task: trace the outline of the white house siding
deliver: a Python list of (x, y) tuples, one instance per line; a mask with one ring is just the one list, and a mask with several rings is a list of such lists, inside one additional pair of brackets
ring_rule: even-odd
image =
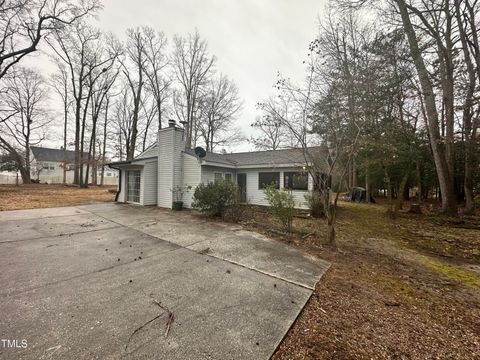
[[(34, 159), (31, 164), (32, 171), (31, 172), (31, 178), (36, 180), (37, 179), (42, 183), (55, 184), (59, 183), (63, 183), (63, 162), (42, 161), (42, 162), (37, 163)], [(74, 170), (67, 170), (66, 175), (66, 183), (73, 183), (74, 177)], [(84, 164), (84, 175), (86, 171), (86, 166)], [(39, 175), (37, 172), (37, 167), (39, 170)]]
[(158, 199), (157, 204), (160, 207), (171, 207), (172, 199), (170, 190), (172, 185), (173, 175), (173, 159), (172, 155), (173, 141), (173, 137), (171, 132), (165, 129), (160, 131), (158, 139), (159, 143), (158, 160), (158, 191), (157, 195)]
[[(112, 172), (113, 175), (111, 176), (107, 176), (106, 174), (107, 170), (106, 169), (104, 176), (104, 185), (118, 185), (118, 177), (117, 172)], [(101, 179), (101, 170), (97, 175), (97, 181), (98, 185), (100, 185)]]
[(178, 128), (169, 127), (159, 131), (158, 140), (158, 199), (157, 206), (162, 207), (171, 208), (173, 198), (171, 190), (177, 185), (181, 186), (183, 183), (182, 176), (183, 156), (183, 152), (185, 145), (183, 137), (183, 130)]
[(190, 190), (185, 190), (183, 197), (184, 207), (191, 208), (192, 199), (195, 189), (201, 181), (201, 173), (202, 168), (197, 158), (189, 154), (183, 153), (183, 183), (185, 187), (191, 186)]
[[(284, 172), (299, 171), (299, 168), (258, 168), (256, 169), (237, 169), (237, 174), (245, 173), (247, 177), (247, 200), (250, 205), (262, 205), (269, 206), (268, 202), (265, 197), (263, 189), (258, 189), (259, 181), (259, 172), (280, 172), (280, 188), (283, 188), (284, 184)], [(292, 190), (292, 194), (294, 198), (296, 208), (307, 209), (308, 207), (305, 198), (307, 191)], [(311, 177), (309, 174), (308, 185), (310, 191), (313, 187), (313, 182)]]
[(215, 179), (215, 173), (222, 173), (222, 177), (226, 173), (231, 173), (232, 175), (233, 182), (237, 183), (236, 182), (236, 173), (239, 171), (233, 168), (203, 165), (202, 167), (201, 180), (202, 183), (206, 183), (213, 182)]
[(157, 160), (153, 159), (152, 161), (147, 162), (144, 166), (141, 176), (142, 176), (142, 184), (141, 186), (143, 190), (142, 205), (152, 205), (157, 204), (157, 186), (158, 182), (157, 178), (158, 170), (157, 171), (158, 165)]
[[(34, 159), (31, 164), (32, 169), (31, 174), (31, 178), (35, 180), (38, 178), (40, 183), (57, 184), (63, 183), (63, 162), (58, 162), (46, 161), (40, 162), (38, 166), (41, 170), (39, 176), (36, 171), (37, 163)], [(105, 167), (104, 178), (104, 185), (117, 185), (117, 174), (115, 170)], [(74, 170), (66, 170), (66, 184), (72, 184), (74, 180)], [(101, 178), (101, 168), (98, 168), (97, 175), (97, 183), (100, 184)], [(89, 168), (89, 182), (93, 181), (92, 167)], [(84, 164), (83, 169), (83, 176), (85, 176), (87, 167)], [(106, 175), (111, 173), (111, 176)]]
[[(175, 128), (174, 135), (174, 148), (173, 153), (174, 165), (173, 169), (174, 173), (173, 183), (170, 189), (171, 189), (177, 186), (183, 186), (184, 181), (183, 180), (183, 158), (184, 154), (183, 151), (185, 150), (184, 133), (182, 129)], [(173, 194), (171, 194), (172, 198), (173, 200)]]

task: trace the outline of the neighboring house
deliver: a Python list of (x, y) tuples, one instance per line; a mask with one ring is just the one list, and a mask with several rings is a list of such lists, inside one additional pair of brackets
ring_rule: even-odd
[[(64, 163), (67, 169), (66, 176), (66, 183), (73, 184), (74, 176), (74, 169), (73, 165), (75, 158), (75, 151), (66, 150), (31, 146), (31, 178), (39, 181), (42, 183), (63, 183), (63, 175)], [(105, 165), (104, 182), (105, 185), (116, 185), (117, 183), (118, 172), (106, 166)], [(99, 167), (97, 175), (98, 183), (100, 183), (101, 167)], [(88, 153), (84, 153), (84, 159), (88, 157)], [(86, 171), (86, 165), (84, 165), (84, 171)], [(90, 179), (92, 179), (92, 175), (90, 175)], [(93, 170), (90, 167), (90, 172)]]
[(184, 133), (183, 129), (176, 127), (175, 122), (171, 121), (168, 127), (159, 131), (157, 143), (132, 160), (112, 163), (108, 165), (120, 171), (117, 201), (171, 208), (173, 197), (171, 189), (177, 186), (191, 187), (183, 195), (184, 207), (191, 208), (194, 191), (197, 185), (221, 179), (232, 181), (239, 186), (244, 200), (250, 204), (257, 205), (268, 205), (263, 190), (265, 186), (274, 182), (280, 188), (286, 187), (291, 189), (295, 199), (297, 208), (307, 208), (305, 196), (313, 187), (312, 177), (304, 170), (305, 158), (301, 149), (292, 149), (221, 154), (207, 152), (205, 157), (198, 157), (193, 150), (185, 149)]

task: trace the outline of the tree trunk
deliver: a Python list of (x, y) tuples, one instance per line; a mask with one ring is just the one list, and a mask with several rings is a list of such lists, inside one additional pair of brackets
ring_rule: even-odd
[(347, 166), (348, 166), (348, 186), (347, 191), (349, 191), (352, 187), (353, 180), (352, 171), (352, 166), (350, 162)]
[[(66, 155), (67, 147), (67, 133), (68, 113), (68, 104), (67, 99), (65, 96), (64, 105), (64, 119), (63, 146), (63, 179), (61, 183), (66, 184), (67, 163)], [(65, 95), (67, 94), (66, 92)]]
[(326, 214), (327, 216), (327, 240), (328, 244), (329, 244), (336, 248), (336, 237), (335, 220), (336, 214), (335, 207), (333, 204), (329, 204), (327, 208)]
[(394, 214), (395, 219), (398, 215), (398, 213), (403, 207), (404, 196), (403, 195), (410, 171), (409, 172), (409, 168), (406, 173), (404, 175), (399, 185), (397, 198), (395, 203)]
[(422, 203), (422, 188), (421, 169), (420, 162), (418, 159), (416, 162), (416, 168), (417, 186), (417, 201), (418, 203)]
[(139, 78), (136, 92), (132, 83), (131, 86), (132, 92), (134, 96), (134, 105), (133, 116), (132, 131), (129, 148), (127, 154), (127, 160), (131, 160), (134, 158), (137, 138), (138, 131), (137, 127), (138, 125), (139, 113), (140, 109), (141, 95), (143, 84), (143, 70), (139, 65), (138, 76)]
[(161, 102), (158, 98), (157, 100), (157, 104), (158, 118), (158, 130), (159, 132), (162, 128), (162, 117)]
[(82, 121), (80, 141), (80, 168), (79, 177), (80, 181), (79, 183), (80, 187), (87, 188), (88, 186), (88, 178), (86, 182), (83, 181), (84, 169), (84, 161), (83, 157), (84, 153), (84, 149), (86, 122), (87, 111), (92, 94), (92, 87), (90, 87), (86, 100)]
[(82, 93), (80, 89), (79, 94), (76, 100), (75, 121), (75, 138), (74, 143), (75, 141), (74, 150), (75, 154), (74, 167), (74, 184), (80, 185), (80, 169), (81, 165), (80, 148), (80, 141), (81, 119), (81, 97)]
[(23, 184), (29, 184), (31, 182), (30, 179), (30, 175), (28, 171), (27, 172), (24, 166), (21, 166), (19, 169)]
[(94, 176), (93, 173), (94, 169), (93, 165), (91, 166), (91, 163), (95, 161), (95, 148), (96, 130), (96, 126), (98, 118), (96, 114), (95, 114), (92, 119), (92, 131), (90, 139), (88, 157), (86, 170), (85, 183), (87, 186), (89, 183), (89, 175), (90, 167), (93, 167), (92, 168), (92, 177)]
[(388, 173), (386, 169), (384, 169), (385, 175), (385, 180), (387, 188), (387, 215), (392, 218), (395, 218), (396, 213), (395, 213), (393, 201), (393, 187)]
[[(28, 184), (31, 183), (30, 159), (30, 145), (29, 141), (30, 135), (30, 125), (28, 125), (27, 136), (25, 148), (25, 165), (24, 163), (25, 171), (25, 179), (22, 175), (22, 180), (24, 184)], [(30, 120), (27, 120), (29, 124), (30, 124)]]
[(465, 208), (465, 213), (470, 214), (474, 213), (475, 209), (474, 195), (473, 186), (473, 167), (472, 165), (473, 161), (472, 157), (473, 149), (472, 142), (469, 137), (465, 139), (465, 148), (464, 181), (465, 201), (466, 199)]
[(109, 100), (111, 100), (107, 97), (106, 101), (105, 114), (103, 134), (103, 142), (102, 147), (103, 145), (102, 154), (102, 160), (101, 181), (100, 186), (103, 186), (104, 184), (105, 163), (106, 159), (106, 150), (107, 132), (108, 114), (109, 104)]
[(442, 144), (442, 140), (439, 133), (439, 119), (436, 104), (435, 96), (432, 83), (429, 77), (429, 73), (424, 62), (415, 32), (415, 30), (412, 24), (405, 0), (395, 0), (398, 6), (410, 48), (410, 52), (414, 62), (419, 78), (427, 116), (427, 125), (430, 141), (439, 183), (442, 194), (442, 211), (447, 214), (453, 215), (457, 215), (457, 208), (453, 178), (453, 174), (450, 174), (445, 148)]
[[(469, 82), (463, 106), (463, 124), (465, 148), (464, 161), (464, 187), (466, 204), (465, 205), (465, 212), (469, 214), (473, 213), (475, 209), (474, 199), (473, 182), (474, 157), (473, 152), (474, 148), (475, 134), (476, 130), (472, 128), (473, 106), (473, 99), (476, 83), (476, 73), (474, 65), (472, 61), (470, 50), (467, 38), (467, 29), (463, 26), (466, 26), (462, 18), (462, 12), (460, 8), (461, 0), (455, 0), (455, 13), (466, 66), (467, 68)], [(478, 45), (478, 34), (472, 33), (474, 45)], [(477, 65), (480, 66), (480, 61)]]
[(353, 157), (352, 162), (352, 187), (357, 187), (357, 168), (356, 164), (355, 157)]
[(366, 200), (365, 198), (366, 203), (370, 203), (371, 194), (370, 193), (370, 183), (369, 174), (369, 170), (368, 166), (366, 166), (365, 171), (365, 184), (366, 196)]

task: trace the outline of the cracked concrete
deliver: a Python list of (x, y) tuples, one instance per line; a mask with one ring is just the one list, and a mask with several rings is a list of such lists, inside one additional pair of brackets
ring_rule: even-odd
[[(120, 358), (211, 359), (268, 359), (271, 355), (309, 298), (316, 283), (329, 266), (326, 262), (311, 258), (296, 250), (252, 232), (246, 231), (237, 226), (203, 221), (186, 212), (176, 213), (156, 208), (114, 204), (97, 204), (68, 208), (0, 212), (0, 339), (27, 339), (27, 348), (7, 348), (0, 346), (0, 359), (87, 358), (116, 359)], [(161, 309), (152, 304), (152, 297), (174, 312), (175, 320), (166, 339), (164, 335), (166, 319), (162, 316), (134, 335), (127, 350), (124, 346), (135, 329), (160, 314)]]

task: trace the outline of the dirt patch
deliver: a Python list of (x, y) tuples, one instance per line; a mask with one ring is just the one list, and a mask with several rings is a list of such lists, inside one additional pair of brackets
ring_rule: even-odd
[(312, 297), (276, 352), (273, 359), (422, 359), (430, 358), (453, 359), (480, 359), (480, 273), (475, 271), (480, 263), (480, 231), (476, 229), (479, 217), (462, 218), (454, 224), (449, 220), (430, 215), (422, 216), (403, 213), (395, 221), (386, 218), (384, 206), (341, 203), (338, 224), (338, 251), (324, 243), (325, 226), (322, 220), (298, 218), (294, 220), (295, 235), (279, 235), (277, 222), (263, 209), (253, 209), (244, 225), (333, 263), (332, 267), (318, 285)]
[(114, 193), (108, 191), (114, 187), (103, 186), (105, 187), (90, 187), (86, 189), (82, 189), (77, 187), (58, 185), (35, 184), (17, 186), (11, 185), (0, 185), (0, 211), (25, 209), (57, 207), (87, 204), (97, 202), (106, 202), (113, 201), (115, 197)]

